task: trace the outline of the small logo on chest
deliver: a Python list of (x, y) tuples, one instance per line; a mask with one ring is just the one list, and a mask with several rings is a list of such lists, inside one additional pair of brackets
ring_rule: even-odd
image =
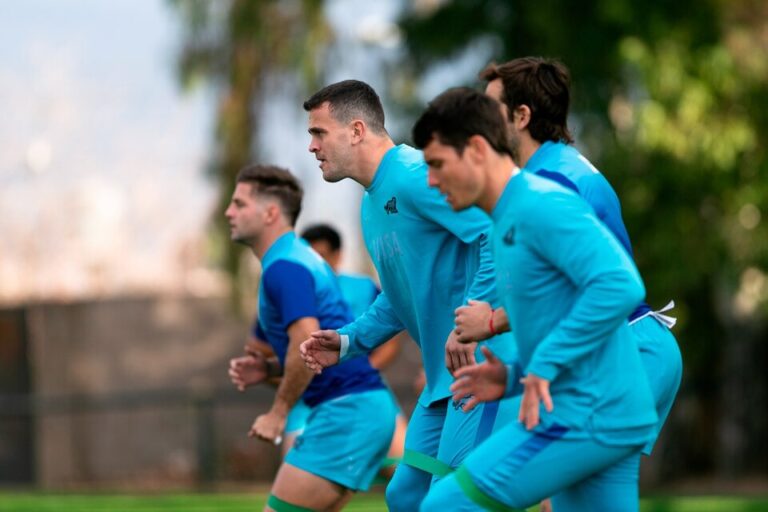
[(464, 405), (465, 405), (472, 396), (473, 395), (468, 395), (464, 397), (457, 401), (452, 399), (452, 404), (455, 410), (463, 410)]
[(393, 196), (389, 201), (385, 204), (384, 209), (388, 216), (390, 214), (394, 214), (398, 213), (397, 206), (397, 202), (396, 197)]
[(514, 227), (510, 227), (508, 231), (503, 235), (502, 242), (506, 245), (513, 245), (515, 240), (515, 231)]

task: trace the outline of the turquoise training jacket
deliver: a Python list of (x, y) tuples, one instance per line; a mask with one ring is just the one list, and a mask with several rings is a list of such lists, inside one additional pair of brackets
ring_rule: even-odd
[(636, 346), (625, 319), (644, 298), (645, 288), (631, 257), (616, 238), (595, 215), (590, 206), (573, 192), (550, 180), (523, 171), (511, 178), (492, 213), (494, 224), (493, 247), (499, 297), (506, 309), (518, 349), (519, 364), (524, 374), (531, 373), (550, 381), (554, 410), (543, 414), (540, 429), (545, 430), (555, 424), (569, 428), (568, 437), (591, 437), (607, 444), (625, 445), (642, 444), (648, 439), (657, 420), (653, 399)]
[[(619, 198), (610, 184), (599, 170), (585, 157), (573, 147), (561, 142), (547, 141), (539, 147), (526, 164), (525, 169), (555, 181), (575, 191), (591, 205), (597, 217), (601, 219), (632, 257), (633, 252), (629, 236), (623, 221)], [(648, 313), (651, 309), (647, 303), (641, 302), (629, 316), (630, 322)]]
[(445, 343), (454, 326), (454, 310), (471, 299), (496, 303), (494, 273), (490, 248), (490, 218), (476, 207), (460, 212), (453, 211), (439, 191), (429, 187), (427, 181), (427, 166), (420, 151), (405, 145), (399, 145), (389, 150), (382, 159), (371, 184), (365, 191), (361, 207), (361, 220), (364, 240), (379, 275), (382, 291), (367, 312), (352, 323), (338, 330), (339, 334), (348, 337), (348, 344), (342, 358), (368, 352), (405, 328), (420, 347), (427, 383), (419, 399), (420, 404), (426, 406), (451, 395), (449, 387), (453, 379), (445, 366)]

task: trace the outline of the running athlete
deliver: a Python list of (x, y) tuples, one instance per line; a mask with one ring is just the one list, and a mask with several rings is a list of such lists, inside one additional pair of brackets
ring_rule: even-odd
[[(299, 183), (288, 171), (276, 167), (256, 165), (241, 170), (226, 216), (230, 224), (232, 240), (249, 246), (262, 264), (259, 292), (258, 337), (271, 344), (278, 361), (265, 360), (264, 374), (283, 374), (270, 411), (256, 418), (248, 435), (273, 443), (278, 442), (283, 433), (288, 412), (300, 398), (312, 409), (304, 431), (286, 456), (275, 478), (265, 510), (280, 512), (289, 511), (340, 510), (356, 490), (367, 490), (386, 454), (393, 431), (396, 410), (378, 373), (364, 356), (353, 358), (321, 375), (315, 375), (303, 365), (298, 353), (299, 344), (317, 330), (338, 328), (352, 320), (350, 309), (343, 299), (335, 276), (329, 266), (294, 233), (293, 227), (300, 211), (303, 192)], [(348, 432), (365, 432), (365, 435), (351, 436)]]
[[(500, 102), (507, 123), (509, 138), (517, 164), (532, 172), (555, 181), (573, 190), (589, 203), (597, 216), (616, 237), (631, 256), (632, 246), (621, 215), (621, 206), (617, 195), (605, 177), (582, 155), (572, 146), (573, 140), (567, 126), (567, 117), (570, 100), (570, 77), (567, 68), (561, 62), (533, 57), (524, 57), (499, 65), (490, 64), (480, 75), (487, 83), (486, 94)], [(680, 385), (682, 374), (682, 359), (678, 344), (670, 329), (675, 323), (675, 319), (664, 314), (674, 303), (657, 312), (652, 310), (647, 303), (641, 302), (629, 316), (630, 330), (637, 342), (654, 396), (659, 420), (654, 437), (643, 450), (649, 456), (655, 441), (670, 411)], [(493, 332), (508, 330), (504, 309), (493, 311), (489, 306), (478, 302), (457, 310), (457, 329), (463, 333), (458, 339), (475, 341), (491, 336)]]
[[(515, 376), (507, 382), (524, 386), (518, 398), (520, 419), (497, 431), (471, 453), (456, 471), (436, 484), (422, 503), (421, 511), (449, 510), (464, 503), (491, 510), (521, 510), (556, 494), (556, 512), (592, 510), (637, 511), (637, 472), (626, 474), (627, 461), (639, 459), (642, 446), (652, 437), (658, 418), (640, 357), (625, 318), (644, 298), (644, 286), (627, 251), (597, 218), (589, 205), (571, 190), (516, 167), (498, 102), (472, 89), (453, 89), (434, 99), (413, 128), (414, 141), (423, 151), (429, 167), (429, 183), (447, 195), (447, 200), (456, 211), (476, 205), (491, 215), (494, 223), (493, 246), (498, 292), (505, 307), (518, 350)], [(470, 367), (457, 371), (456, 397), (473, 377)]]
[(488, 243), (489, 218), (476, 208), (457, 213), (451, 210), (437, 191), (427, 187), (427, 167), (420, 152), (406, 145), (396, 146), (385, 130), (383, 108), (374, 90), (362, 81), (348, 80), (325, 87), (303, 104), (309, 115), (310, 150), (319, 162), (325, 180), (331, 182), (352, 178), (365, 189), (361, 207), (361, 223), (365, 242), (380, 278), (383, 291), (364, 315), (342, 329), (317, 331), (302, 346), (302, 354), (308, 366), (317, 372), (357, 354), (366, 353), (405, 328), (421, 349), (426, 385), (411, 416), (406, 437), (404, 457), (386, 490), (386, 501), (390, 510), (410, 512), (417, 510), (431, 483), (452, 471), (493, 428), (498, 404), (490, 403), (468, 412), (461, 408), (466, 396), (450, 403), (451, 372), (476, 361), (475, 346), (458, 343), (454, 331), (453, 310), (471, 299), (495, 302), (494, 278)]

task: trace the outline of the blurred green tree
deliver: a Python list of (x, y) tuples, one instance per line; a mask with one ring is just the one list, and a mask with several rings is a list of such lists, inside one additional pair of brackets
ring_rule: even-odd
[[(679, 322), (675, 330), (685, 358), (684, 384), (660, 445), (651, 461), (656, 479), (715, 471), (724, 477), (768, 472), (768, 445), (763, 441), (768, 427), (768, 345), (765, 340), (768, 311), (768, 225), (761, 216), (768, 206), (768, 158), (768, 4), (757, 0), (589, 0), (541, 0), (537, 3), (506, 0), (416, 0), (409, 5), (400, 23), (407, 47), (401, 69), (389, 71), (391, 108), (417, 110), (418, 83), (432, 68), (459, 62), (480, 45), (498, 62), (527, 54), (556, 57), (568, 64), (573, 76), (572, 123), (579, 147), (602, 169), (622, 199), (625, 219), (653, 306), (675, 297)], [(297, 68), (310, 89), (318, 85), (323, 52), (332, 37), (323, 15), (323, 2), (316, 0), (170, 0), (184, 21), (183, 43), (178, 60), (179, 81), (187, 88), (203, 80), (214, 87), (219, 96), (214, 150), (209, 169), (219, 184), (215, 247), (238, 287), (238, 251), (229, 241), (223, 215), (238, 169), (257, 158), (256, 137), (264, 80), (272, 74)], [(487, 62), (476, 62), (478, 72)]]
[[(528, 54), (559, 58), (571, 68), (573, 83), (572, 123), (578, 144), (606, 175), (622, 199), (625, 218), (652, 305), (661, 306), (670, 298), (677, 299), (678, 326), (675, 331), (683, 351), (685, 369), (684, 383), (666, 433), (667, 440), (653, 459), (654, 478), (714, 471), (725, 477), (768, 472), (768, 447), (764, 441), (768, 418), (768, 350), (765, 341), (768, 294), (768, 225), (761, 216), (768, 206), (766, 143), (768, 128), (768, 3), (750, 0), (658, 1), (616, 0), (514, 2), (502, 0), (417, 1), (400, 21), (408, 49), (408, 70), (415, 81), (433, 66), (454, 62), (472, 45), (484, 44), (497, 62)], [(478, 72), (488, 62), (477, 62)]]
[(183, 37), (177, 65), (179, 81), (185, 89), (203, 82), (213, 87), (218, 95), (213, 153), (209, 165), (209, 172), (218, 182), (218, 198), (214, 218), (214, 240), (212, 244), (214, 255), (233, 278), (233, 299), (237, 302), (243, 294), (239, 248), (229, 242), (229, 229), (223, 213), (229, 203), (237, 171), (258, 159), (256, 140), (265, 79), (277, 72), (291, 70), (312, 89), (317, 84), (322, 52), (332, 35), (324, 17), (322, 1), (312, 0), (281, 1), (275, 0), (169, 0), (183, 21)]

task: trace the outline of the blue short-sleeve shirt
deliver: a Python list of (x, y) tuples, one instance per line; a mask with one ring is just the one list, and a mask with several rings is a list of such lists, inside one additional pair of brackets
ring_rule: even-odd
[[(296, 237), (295, 233), (290, 232), (277, 239), (264, 256), (262, 263), (262, 273), (259, 291), (259, 312), (258, 331), (273, 348), (280, 362), (284, 365), (289, 340), (287, 330), (292, 323), (302, 318), (309, 317), (317, 318), (321, 329), (336, 329), (352, 321), (351, 310), (343, 298), (335, 275), (324, 260)], [(359, 356), (327, 369), (312, 379), (302, 398), (310, 406), (341, 396), (385, 387), (378, 372), (371, 366), (366, 356)]]

